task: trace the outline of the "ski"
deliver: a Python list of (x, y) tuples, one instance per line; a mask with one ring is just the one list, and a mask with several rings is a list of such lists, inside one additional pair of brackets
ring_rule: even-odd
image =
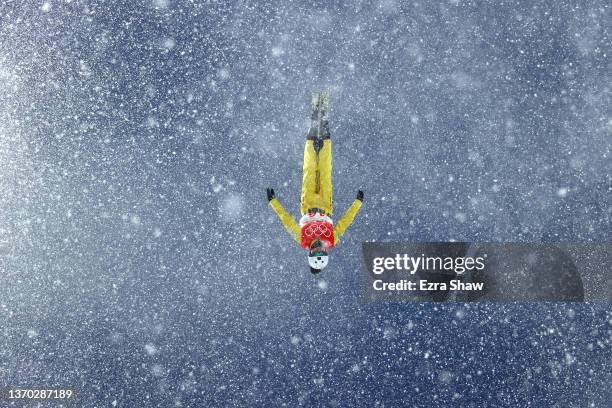
[(320, 98), (320, 103), (319, 118), (320, 122), (319, 133), (319, 138), (323, 140), (330, 139), (330, 134), (328, 117), (329, 101), (329, 90), (326, 90), (321, 93)]
[(320, 93), (316, 92), (313, 92), (311, 102), (311, 123), (310, 128), (307, 135), (307, 140), (312, 140), (316, 143), (317, 138), (318, 140), (319, 117), (320, 97)]

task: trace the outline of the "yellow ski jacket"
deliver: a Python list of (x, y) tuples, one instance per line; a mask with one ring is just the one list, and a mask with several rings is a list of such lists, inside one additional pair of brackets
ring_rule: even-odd
[[(288, 212), (283, 207), (276, 197), (269, 201), (272, 208), (279, 218), (284, 227), (293, 239), (299, 243), (301, 242), (300, 226)], [(355, 199), (352, 204), (346, 212), (334, 226), (334, 246), (338, 244), (339, 239), (353, 222), (362, 205), (362, 201), (358, 199)]]

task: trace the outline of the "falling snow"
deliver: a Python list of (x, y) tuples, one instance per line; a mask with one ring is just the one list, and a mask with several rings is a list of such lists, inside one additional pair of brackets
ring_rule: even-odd
[[(609, 304), (400, 304), (363, 302), (359, 288), (362, 241), (610, 241), (612, 211), (610, 77), (611, 9), (607, 1), (479, 2), (453, 1), (293, 2), (149, 0), (119, 2), (73, 1), (3, 1), (0, 5), (0, 386), (16, 385), (74, 389), (83, 407), (402, 406), (455, 406), (610, 407), (612, 316)], [(343, 213), (359, 188), (365, 191), (365, 204), (356, 222), (331, 254), (329, 267), (319, 276), (310, 276), (305, 254), (285, 233), (267, 204), (265, 187), (272, 186), (291, 214), (298, 217), (303, 146), (308, 123), (310, 91), (330, 88), (331, 124), (334, 147), (334, 213)]]

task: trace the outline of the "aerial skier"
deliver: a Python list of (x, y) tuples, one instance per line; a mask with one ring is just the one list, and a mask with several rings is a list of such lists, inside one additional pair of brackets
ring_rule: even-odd
[(328, 250), (337, 245), (339, 239), (351, 224), (356, 216), (362, 204), (364, 195), (363, 191), (359, 190), (356, 198), (343, 217), (334, 225), (331, 217), (333, 208), (332, 191), (332, 149), (328, 118), (328, 111), (329, 91), (321, 92), (315, 92), (312, 96), (312, 104), (311, 123), (307, 138), (304, 152), (301, 200), (301, 212), (302, 216), (298, 224), (279, 202), (272, 187), (267, 189), (267, 197), (271, 206), (288, 232), (304, 249), (308, 250), (308, 259), (311, 273), (316, 274), (327, 266), (329, 259)]

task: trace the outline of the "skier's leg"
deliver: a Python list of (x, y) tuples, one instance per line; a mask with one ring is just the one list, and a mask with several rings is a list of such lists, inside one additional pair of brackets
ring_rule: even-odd
[(333, 197), (332, 174), (332, 149), (328, 117), (329, 91), (326, 91), (321, 94), (320, 99), (319, 117), (320, 123), (320, 141), (321, 147), (319, 151), (319, 183), (321, 199), (323, 203), (323, 207), (326, 212), (331, 215), (333, 211)]
[(323, 145), (319, 153), (319, 180), (320, 194), (323, 205), (323, 208), (327, 214), (331, 215), (333, 211), (333, 197), (332, 174), (332, 146), (331, 139), (328, 138), (322, 141)]
[(303, 164), (303, 174), (301, 200), (301, 213), (303, 214), (307, 213), (309, 208), (316, 207), (317, 185), (317, 155), (314, 148), (314, 144), (312, 140), (307, 140), (305, 146)]
[(318, 184), (317, 163), (318, 159), (317, 155), (317, 151), (319, 140), (318, 136), (319, 120), (319, 113), (321, 94), (313, 91), (311, 101), (311, 124), (307, 135), (307, 139), (304, 152), (303, 169), (303, 175), (301, 201), (301, 211), (304, 215), (311, 208), (317, 207), (318, 197)]

